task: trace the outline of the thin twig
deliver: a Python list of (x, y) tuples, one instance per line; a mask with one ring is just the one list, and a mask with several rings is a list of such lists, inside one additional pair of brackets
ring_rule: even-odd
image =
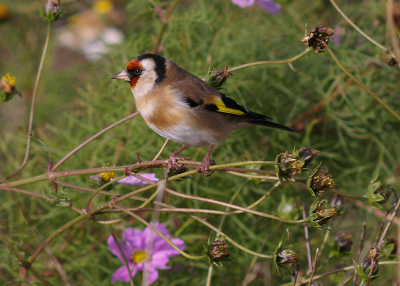
[(159, 158), (166, 147), (169, 141), (169, 139), (166, 139), (166, 140), (163, 145), (159, 151), (153, 159), (152, 161), (154, 161), (158, 159)]
[[(394, 7), (394, 1), (392, 0), (387, 0), (386, 11), (387, 26), (388, 26), (389, 33), (391, 40), (392, 46), (394, 50), (394, 53), (390, 52), (391, 56), (396, 59), (396, 55), (398, 58), (400, 55), (400, 48), (398, 36), (396, 34), (396, 26), (394, 22), (395, 17), (394, 12), (395, 8)], [(397, 63), (400, 68), (400, 61), (398, 60), (397, 59)]]
[[(305, 223), (304, 224), (304, 228), (306, 244), (307, 255), (308, 259), (309, 269), (309, 273), (312, 273), (313, 268), (312, 265), (311, 249), (309, 237), (308, 226), (307, 222)], [(302, 203), (303, 209), (303, 219), (305, 219), (307, 217), (306, 212), (306, 203), (304, 202)]]
[(285, 223), (294, 224), (299, 224), (307, 222), (307, 217), (302, 220), (292, 220), (279, 217), (261, 212), (248, 209), (240, 206), (227, 203), (211, 199), (195, 196), (183, 194), (169, 189), (166, 189), (167, 192), (176, 196), (194, 200), (206, 202), (229, 207), (234, 209), (241, 210), (245, 212), (268, 218), (277, 220)]
[[(111, 224), (110, 223), (109, 227), (111, 234), (114, 239), (114, 240), (117, 245), (118, 249), (120, 253), (123, 258), (124, 262), (125, 267), (126, 266), (128, 273), (130, 281), (131, 286), (134, 286), (134, 284), (132, 276), (132, 272), (130, 268), (126, 257), (121, 247), (117, 237), (113, 229)], [(109, 216), (108, 214), (108, 218), (109, 220)]]
[(283, 60), (267, 61), (260, 61), (244, 64), (228, 69), (227, 71), (230, 72), (248, 67), (250, 67), (258, 65), (275, 64), (279, 64), (290, 63), (300, 58), (312, 50), (308, 49), (306, 49), (301, 53), (291, 58)]
[(152, 53), (156, 54), (158, 50), (164, 30), (168, 22), (170, 16), (180, 0), (175, 0), (171, 5), (167, 12), (166, 12), (165, 16), (162, 16), (162, 23), (154, 45), (152, 51)]
[(400, 116), (397, 114), (387, 105), (377, 96), (370, 90), (360, 81), (347, 70), (339, 60), (333, 52), (325, 42), (321, 41), (321, 42), (325, 44), (325, 48), (326, 48), (328, 52), (334, 60), (345, 73), (362, 88), (376, 100), (380, 104), (388, 111), (397, 119), (400, 121)]
[[(126, 166), (114, 167), (96, 168), (76, 170), (51, 173), (51, 176), (47, 173), (34, 177), (12, 181), (5, 184), (0, 184), (0, 187), (6, 186), (7, 187), (14, 187), (37, 182), (41, 181), (45, 181), (51, 179), (53, 180), (59, 178), (80, 175), (96, 174), (104, 172), (120, 172), (125, 171)], [(210, 170), (223, 170), (226, 168), (249, 165), (266, 165), (273, 166), (275, 161), (247, 161), (245, 162), (237, 162), (210, 166)], [(140, 164), (135, 164), (132, 169), (134, 172), (138, 172), (145, 168), (151, 167), (156, 168), (165, 168), (168, 162), (167, 160), (158, 160), (154, 161), (141, 162)], [(195, 165), (197, 166), (201, 164), (201, 162), (187, 160), (183, 161), (178, 160), (177, 163), (185, 165), (185, 167), (189, 167), (191, 165)], [(192, 175), (198, 173), (195, 169), (194, 171), (188, 171), (172, 177), (176, 179)], [(240, 169), (241, 172), (256, 172), (252, 169)]]
[(35, 107), (35, 103), (37, 92), (39, 82), (41, 75), (42, 70), (44, 61), (48, 46), (50, 35), (51, 29), (51, 25), (49, 22), (48, 26), (46, 38), (41, 58), (36, 78), (35, 83), (35, 84), (32, 96), (30, 112), (29, 120), (28, 133), (27, 144), (25, 156), (23, 161), (20, 167), (12, 173), (4, 178), (0, 180), (0, 183), (3, 183), (17, 174), (24, 168), (27, 162), (29, 157), (32, 137), (33, 122)]
[(313, 265), (313, 269), (311, 274), (310, 279), (308, 286), (311, 286), (313, 283), (313, 279), (316, 267), (316, 263), (318, 258), (319, 251), (318, 247), (315, 254), (315, 256)]
[(116, 122), (105, 128), (88, 139), (75, 148), (71, 151), (58, 162), (51, 170), (51, 172), (53, 172), (62, 164), (74, 154), (92, 141), (105, 133), (115, 127), (132, 118), (138, 115), (140, 113), (136, 112)]
[(263, 258), (273, 259), (274, 257), (274, 255), (268, 255), (256, 252), (249, 249), (245, 247), (238, 243), (230, 237), (228, 236), (223, 232), (219, 230), (211, 224), (204, 219), (193, 215), (190, 215), (190, 217), (191, 217), (207, 226), (214, 231), (220, 235), (225, 237), (225, 240), (229, 241), (232, 244), (236, 247), (250, 254)]
[(367, 281), (366, 286), (369, 286), (370, 282), (370, 279), (372, 275), (373, 271), (373, 270), (375, 267), (376, 263), (376, 259), (374, 258), (372, 258), (370, 271), (369, 272)]
[(210, 264), (208, 269), (208, 273), (206, 282), (206, 286), (210, 286), (211, 284), (211, 280), (213, 269), (213, 264)]
[[(360, 256), (363, 248), (364, 238), (365, 240), (366, 226), (366, 222), (364, 222), (360, 238), (360, 244), (357, 253), (356, 263), (359, 263), (360, 261)], [(355, 274), (353, 277), (353, 286), (356, 286), (357, 284), (358, 277)]]
[[(363, 36), (372, 43), (378, 47), (386, 52), (388, 51), (388, 49), (377, 42), (370, 37), (358, 27), (355, 23), (350, 20), (338, 6), (334, 0), (330, 0), (331, 3), (335, 8), (350, 25), (355, 29)], [(392, 56), (394, 57), (393, 53)]]
[[(295, 285), (297, 278), (297, 274), (299, 273), (297, 273), (295, 264), (293, 264), (292, 267), (292, 271), (293, 271), (292, 275), (293, 281), (293, 285)], [(287, 234), (288, 238), (288, 242), (290, 246), (292, 244), (291, 239), (290, 233), (289, 229), (286, 229)], [(298, 266), (296, 267), (299, 267), (299, 263)]]
[(395, 217), (400, 205), (400, 199), (399, 199), (387, 224), (385, 229), (382, 234), (381, 238), (377, 246), (378, 249), (380, 249), (382, 245), (388, 231)]
[(14, 248), (12, 244), (6, 237), (3, 233), (4, 232), (0, 231), (0, 239), (3, 243), (9, 250), (16, 257), (18, 261), (27, 271), (31, 271), (33, 275), (45, 285), (50, 286), (52, 286), (41, 274), (32, 268), (31, 263), (30, 263), (23, 259), (18, 251)]
[[(314, 276), (313, 279), (314, 281), (333, 274), (341, 272), (350, 270), (354, 270), (354, 266), (352, 265), (353, 266), (349, 266), (342, 268), (336, 269), (322, 274)], [(399, 263), (396, 261), (382, 261), (377, 264), (379, 265), (394, 265)], [(310, 280), (310, 278), (302, 280), (296, 285), (303, 285), (309, 282)], [(293, 283), (291, 282), (283, 284), (279, 285), (281, 286), (289, 286)]]
[[(69, 285), (70, 286), (72, 285), (66, 273), (59, 262), (58, 261), (51, 249), (47, 244), (45, 248), (45, 249), (49, 256), (50, 256), (51, 260), (60, 276), (64, 282), (65, 285)], [(12, 192), (12, 195), (14, 199), (18, 205), (23, 216), (27, 222), (28, 224), (38, 237), (39, 238), (42, 243), (44, 240), (43, 236), (42, 236), (33, 224), (32, 220), (31, 219), (27, 213), (26, 213), (24, 208), (16, 193)]]

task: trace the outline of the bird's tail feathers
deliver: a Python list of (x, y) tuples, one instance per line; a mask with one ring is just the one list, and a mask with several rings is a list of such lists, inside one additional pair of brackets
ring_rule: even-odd
[(299, 131), (283, 125), (273, 122), (272, 122), (268, 120), (259, 119), (256, 119), (248, 121), (250, 123), (256, 124), (268, 127), (280, 129), (292, 132), (304, 133), (300, 131)]

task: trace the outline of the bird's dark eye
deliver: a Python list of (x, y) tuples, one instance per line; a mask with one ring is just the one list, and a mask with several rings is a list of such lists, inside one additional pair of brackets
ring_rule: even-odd
[(142, 73), (143, 72), (142, 69), (138, 68), (133, 69), (127, 71), (129, 72), (129, 73), (132, 78), (137, 77), (139, 77)]

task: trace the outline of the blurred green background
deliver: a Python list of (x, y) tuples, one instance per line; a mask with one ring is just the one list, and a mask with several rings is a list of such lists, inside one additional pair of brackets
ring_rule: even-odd
[[(219, 164), (238, 161), (266, 159), (272, 161), (279, 153), (306, 146), (321, 151), (316, 160), (329, 170), (342, 192), (363, 195), (374, 176), (384, 184), (400, 190), (400, 123), (369, 95), (345, 75), (329, 55), (311, 52), (293, 63), (294, 71), (286, 64), (257, 66), (235, 71), (224, 85), (227, 94), (253, 111), (274, 117), (277, 122), (304, 131), (304, 135), (257, 127), (232, 132), (226, 141), (215, 148), (211, 157)], [(14, 180), (47, 173), (49, 149), (53, 162), (57, 162), (70, 151), (92, 135), (135, 111), (133, 97), (127, 85), (110, 80), (111, 76), (123, 69), (129, 60), (152, 49), (162, 22), (158, 13), (161, 8), (167, 10), (172, 2), (115, 0), (101, 6), (95, 1), (69, 1), (60, 2), (64, 12), (60, 20), (53, 24), (49, 45), (37, 94), (31, 155), (25, 168)], [(229, 1), (193, 1), (180, 1), (173, 13), (164, 31), (158, 52), (203, 79), (209, 67), (222, 68), (227, 64), (231, 67), (254, 61), (288, 59), (300, 53), (307, 47), (302, 43), (306, 23), (309, 30), (320, 25), (333, 28), (336, 33), (329, 45), (342, 63), (358, 78), (396, 112), (400, 113), (399, 68), (387, 65), (389, 55), (367, 41), (344, 20), (327, 0), (274, 1), (282, 6), (280, 16), (269, 14), (256, 5), (243, 10)], [(47, 29), (38, 12), (45, 5), (44, 1), (0, 1), (0, 77), (9, 72), (17, 77), (17, 89), (22, 95), (0, 105), (0, 176), (4, 177), (20, 166), (25, 153), (30, 103)], [(51, 244), (52, 249), (74, 285), (109, 285), (111, 275), (121, 264), (109, 251), (106, 243), (109, 227), (87, 220), (68, 230)], [(105, 163), (120, 166), (136, 163), (136, 152), (140, 153), (142, 160), (152, 160), (165, 140), (149, 129), (139, 116), (110, 131), (81, 150), (60, 167), (59, 171), (100, 167)], [(248, 248), (272, 254), (286, 228), (290, 229), (292, 240), (301, 256), (301, 274), (307, 271), (303, 227), (286, 225), (248, 214), (228, 216), (222, 230)], [(236, 190), (243, 188), (234, 203), (243, 206), (252, 204), (271, 187), (272, 183), (235, 177), (223, 172), (217, 172), (209, 179), (198, 175), (186, 181), (170, 183), (170, 187), (176, 191), (228, 202)], [(8, 192), (1, 191), (0, 222), (2, 231), (25, 258), (29, 257), (40, 242), (21, 214), (17, 203)], [(343, 11), (372, 38), (386, 46), (390, 45), (386, 24), (385, 1), (366, 0), (358, 1), (337, 1)], [(383, 217), (372, 212), (371, 208), (354, 200), (346, 200), (347, 212), (334, 220), (331, 226), (331, 235), (352, 234), (357, 243), (363, 221), (367, 221), (367, 245), (372, 244)], [(38, 231), (44, 238), (77, 215), (72, 211), (26, 195), (18, 195)], [(160, 277), (153, 285), (186, 285), (189, 277), (192, 285), (204, 285), (208, 267), (206, 261), (191, 261), (178, 256), (171, 260), (172, 270), (159, 271)], [(188, 253), (199, 254), (210, 230), (183, 214), (161, 213), (160, 220), (166, 223), (173, 237), (177, 234), (186, 241)], [(309, 205), (314, 201), (304, 185), (286, 183), (256, 209), (282, 217), (285, 201), (299, 213), (303, 201)], [(226, 270), (214, 270), (212, 285), (241, 285), (253, 257), (235, 248), (232, 252), (233, 263), (226, 264)], [(19, 276), (18, 262), (8, 249), (0, 247), (0, 284), (6, 285), (26, 281)], [(271, 260), (258, 259), (263, 271), (250, 285), (277, 285), (290, 281), (290, 275), (278, 276)], [(56, 286), (63, 283), (46, 254), (42, 254), (33, 266)], [(74, 207), (84, 208), (91, 193), (60, 187)], [(382, 277), (374, 285), (396, 285), (396, 266), (382, 266), (379, 273)], [(333, 258), (317, 274), (332, 270), (341, 262), (351, 266), (358, 246), (355, 242), (351, 256), (343, 259)], [(210, 208), (208, 204), (168, 196), (167, 201), (179, 207)], [(48, 195), (52, 194), (52, 185), (47, 181), (22, 187), (28, 190)], [(310, 234), (313, 251), (321, 245), (325, 232), (311, 227)], [(202, 160), (207, 148), (191, 148), (181, 153), (195, 160)], [(144, 228), (131, 218), (113, 226), (119, 235), (128, 226)], [(66, 178), (68, 183), (84, 186), (91, 186), (87, 175)], [(161, 156), (165, 158), (180, 145), (171, 142)], [(221, 216), (203, 214), (207, 221), (217, 226)], [(91, 203), (94, 207), (112, 198), (100, 195)], [(324, 285), (338, 285), (333, 276), (322, 279)], [(135, 188), (117, 186), (114, 192), (127, 193)], [(320, 257), (321, 266), (328, 259), (329, 250), (328, 246)], [(156, 173), (160, 179), (165, 171), (157, 168)], [(390, 235), (396, 238), (396, 227), (392, 226)], [(150, 221), (151, 212), (140, 215)], [(134, 282), (141, 283), (138, 274)], [(327, 193), (328, 202), (333, 195)]]

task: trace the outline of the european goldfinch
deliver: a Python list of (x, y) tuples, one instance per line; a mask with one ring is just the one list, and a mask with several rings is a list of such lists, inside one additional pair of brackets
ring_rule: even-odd
[(173, 141), (184, 145), (170, 155), (164, 178), (168, 179), (168, 172), (178, 159), (177, 155), (183, 150), (191, 146), (199, 147), (204, 146), (210, 147), (197, 171), (209, 176), (208, 172), (210, 164), (210, 154), (215, 144), (222, 142), (231, 130), (257, 125), (261, 125), (293, 132), (300, 132), (288, 127), (272, 122), (273, 118), (250, 111), (231, 98), (215, 89), (196, 76), (181, 68), (170, 60), (158, 55), (147, 53), (139, 56), (130, 61), (125, 69), (111, 77), (111, 79), (120, 79), (128, 82), (134, 97), (137, 109), (147, 125), (158, 134)]

